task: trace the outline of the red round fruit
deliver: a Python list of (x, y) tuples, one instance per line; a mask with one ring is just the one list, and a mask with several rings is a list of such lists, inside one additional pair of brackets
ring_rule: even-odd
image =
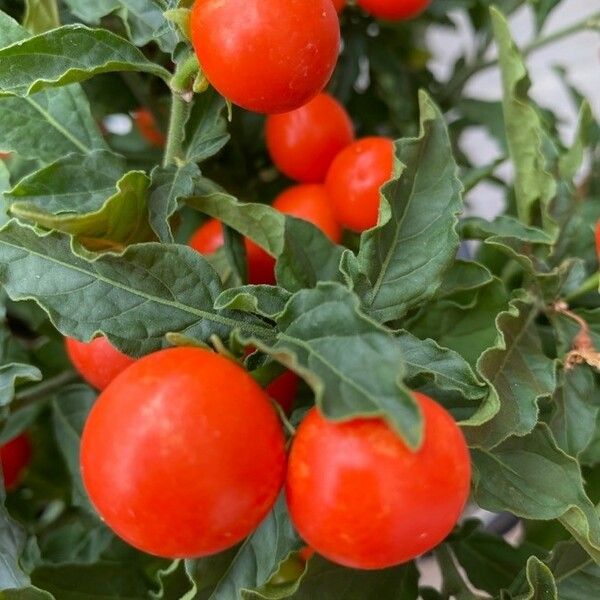
[(98, 398), (85, 425), (81, 443), (81, 467), (84, 484), (93, 504), (109, 527), (134, 547), (151, 554), (171, 558), (207, 556), (233, 546), (254, 530), (270, 510), (280, 491), (285, 471), (285, 440), (279, 421), (267, 395), (245, 370), (223, 356), (203, 349), (184, 347), (164, 350), (144, 357), (114, 380)]
[(98, 337), (87, 343), (81, 342), (72, 338), (65, 338), (66, 349), (71, 362), (83, 378), (92, 386), (99, 390), (103, 390), (116, 376), (133, 364), (136, 360), (118, 351), (105, 337)]
[(341, 229), (335, 218), (331, 205), (330, 199), (324, 186), (313, 184), (292, 186), (279, 195), (273, 203), (273, 207), (283, 213), (308, 221), (317, 227), (334, 242), (339, 242), (342, 234)]
[[(275, 259), (248, 238), (244, 239), (246, 253), (249, 283), (254, 284), (271, 284), (275, 283), (275, 277), (274, 273), (275, 263)], [(190, 246), (202, 254), (208, 256), (224, 245), (224, 237), (222, 225), (217, 219), (211, 219), (205, 223), (194, 233), (189, 242)]]
[(160, 130), (153, 115), (149, 109), (140, 109), (132, 113), (133, 118), (136, 125), (141, 134), (152, 146), (163, 147), (166, 141), (166, 136)]
[(357, 0), (358, 5), (375, 17), (392, 21), (407, 20), (415, 17), (425, 10), (431, 2), (431, 0)]
[(13, 489), (19, 482), (23, 472), (30, 462), (32, 453), (31, 442), (26, 434), (21, 434), (0, 447), (0, 460), (4, 481), (5, 489)]
[(346, 0), (332, 0), (334, 6), (338, 15), (342, 11), (345, 6), (346, 2)]
[(305, 104), (325, 87), (331, 76), (337, 60), (340, 44), (339, 21), (331, 0), (196, 0), (191, 15), (192, 42), (204, 73), (211, 84), (224, 96), (237, 105), (256, 112), (271, 113), (291, 111)]
[(380, 200), (380, 187), (391, 178), (393, 170), (393, 143), (390, 139), (381, 137), (368, 137), (355, 142), (343, 150), (334, 160), (328, 172), (325, 184), (337, 219), (344, 226), (355, 231), (361, 232), (376, 225), (378, 219)]
[(280, 405), (282, 409), (287, 415), (291, 414), (299, 385), (299, 380), (297, 375), (293, 371), (286, 370), (284, 373), (272, 381), (264, 390)]
[(343, 106), (329, 94), (321, 93), (303, 107), (291, 112), (269, 116), (266, 123), (266, 134), (267, 144), (272, 160), (280, 171), (292, 179), (306, 183), (320, 183), (324, 181), (328, 170), (336, 155), (353, 141), (354, 136), (352, 121)]
[(415, 393), (424, 418), (424, 443), (417, 452), (412, 452), (395, 432), (381, 419), (359, 419), (336, 423), (326, 420), (313, 408), (298, 428), (290, 455), (286, 486), (287, 502), (293, 522), (300, 535), (315, 551), (333, 561), (349, 567), (367, 569), (381, 569), (413, 559), (436, 546), (449, 534), (459, 518), (469, 494), (471, 470), (468, 450), (462, 433), (449, 413), (433, 400), (423, 395)]

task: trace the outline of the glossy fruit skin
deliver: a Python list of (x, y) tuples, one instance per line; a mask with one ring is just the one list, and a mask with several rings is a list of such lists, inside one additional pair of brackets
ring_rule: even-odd
[(463, 435), (449, 413), (433, 400), (421, 394), (414, 394), (423, 413), (425, 429), (424, 443), (416, 453), (411, 452), (397, 434), (381, 419), (358, 419), (342, 423), (327, 422), (314, 408), (309, 412), (297, 431), (289, 459), (286, 488), (287, 502), (293, 522), (302, 538), (317, 552), (335, 562), (352, 568), (381, 569), (413, 559), (436, 546), (449, 534), (461, 514), (469, 494), (471, 470), (468, 450)]
[(354, 136), (352, 121), (343, 106), (329, 94), (321, 93), (308, 103), (295, 111), (269, 116), (266, 123), (266, 137), (268, 150), (273, 161), (279, 170), (292, 179), (304, 183), (322, 183), (332, 162), (339, 152), (352, 143)]
[(285, 440), (277, 415), (267, 395), (243, 368), (221, 355), (198, 348), (183, 347), (163, 350), (144, 357), (117, 378), (98, 398), (85, 425), (81, 445), (81, 467), (84, 484), (93, 504), (108, 526), (131, 545), (148, 553), (169, 558), (200, 557), (219, 552), (236, 544), (254, 530), (269, 511), (278, 496), (285, 473)]
[(30, 463), (32, 452), (31, 444), (26, 434), (21, 434), (0, 447), (0, 462), (2, 466), (2, 470), (5, 488), (10, 490), (15, 488), (18, 484), (21, 478), (23, 472)]
[(406, 20), (411, 19), (417, 16), (427, 8), (432, 0), (357, 0), (358, 5), (373, 16), (379, 18), (394, 21)]
[(136, 360), (118, 351), (105, 337), (98, 337), (87, 343), (70, 338), (65, 338), (65, 344), (68, 355), (73, 365), (86, 382), (99, 390), (103, 390), (116, 376), (133, 364)]
[(292, 371), (287, 370), (282, 374), (266, 386), (265, 390), (269, 396), (275, 400), (281, 407), (287, 416), (292, 412), (299, 384), (298, 376)]
[(337, 60), (340, 46), (340, 34), (339, 21), (331, 0), (196, 0), (191, 15), (192, 42), (204, 73), (211, 84), (224, 96), (235, 104), (252, 111), (270, 114), (291, 111), (305, 104), (324, 88), (331, 76)]
[[(244, 240), (246, 253), (249, 283), (254, 284), (271, 284), (275, 283), (275, 276), (274, 272), (275, 264), (275, 259), (250, 240), (246, 238)], [(224, 237), (222, 225), (217, 219), (211, 219), (198, 228), (189, 241), (189, 245), (202, 254), (207, 256), (213, 253), (224, 245)]]
[(340, 242), (342, 235), (342, 230), (336, 219), (331, 205), (331, 201), (324, 186), (313, 184), (291, 186), (280, 194), (273, 203), (273, 207), (283, 213), (308, 221), (317, 227), (335, 243)]
[(331, 200), (336, 218), (344, 226), (354, 231), (361, 232), (373, 227), (377, 224), (380, 201), (380, 187), (392, 177), (394, 148), (392, 140), (382, 137), (366, 137), (355, 142), (343, 150), (334, 160), (328, 172), (325, 185)]
[(152, 145), (158, 147), (164, 147), (166, 140), (166, 136), (160, 130), (157, 125), (154, 117), (149, 109), (140, 109), (132, 113), (133, 118), (136, 125), (142, 136)]
[(341, 13), (344, 8), (346, 4), (346, 0), (332, 0), (335, 9), (338, 14)]

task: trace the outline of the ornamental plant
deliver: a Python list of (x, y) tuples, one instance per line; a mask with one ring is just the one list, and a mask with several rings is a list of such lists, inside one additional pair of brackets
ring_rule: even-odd
[[(1, 295), (0, 396), (0, 599), (13, 600), (161, 599), (166, 600), (447, 600), (589, 600), (600, 596), (600, 306), (599, 288), (600, 128), (588, 101), (557, 72), (580, 115), (576, 132), (567, 139), (559, 133), (560, 117), (531, 99), (528, 54), (579, 31), (600, 29), (600, 12), (547, 35), (544, 25), (561, 0), (356, 0), (158, 0), (98, 2), (79, 0), (0, 0), (0, 275)], [(458, 59), (443, 82), (430, 70), (426, 36), (430, 27), (455, 27), (450, 10), (461, 11), (475, 33), (475, 50)], [(471, 127), (484, 128), (501, 150), (490, 165), (472, 161), (461, 143)], [(503, 92), (498, 102), (475, 99), (464, 91), (473, 77), (488, 67), (499, 69)], [(492, 221), (472, 216), (470, 204), (485, 182), (502, 191), (506, 209)], [(535, 17), (535, 38), (521, 49), (513, 41), (509, 17), (526, 5)], [(114, 127), (116, 115), (132, 127), (126, 134)], [(442, 577), (436, 588), (427, 574), (437, 566)]]

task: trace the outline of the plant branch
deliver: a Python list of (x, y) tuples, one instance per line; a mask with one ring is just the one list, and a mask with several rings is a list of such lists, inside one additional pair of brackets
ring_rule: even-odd
[(167, 166), (174, 163), (181, 151), (184, 135), (184, 128), (188, 118), (190, 110), (190, 105), (178, 94), (173, 92), (168, 134), (163, 161), (163, 166)]
[(80, 379), (79, 375), (75, 371), (69, 370), (36, 384), (29, 386), (15, 394), (15, 401), (20, 407), (33, 401), (46, 397), (59, 389), (65, 385), (76, 381)]
[[(575, 33), (588, 29), (600, 29), (600, 11), (579, 21), (569, 26), (559, 30), (547, 36), (538, 38), (521, 49), (521, 53), (525, 57), (544, 47), (567, 37)], [(482, 57), (470, 66), (465, 68), (463, 72), (459, 74), (454, 81), (450, 81), (443, 96), (443, 100), (452, 97), (458, 90), (462, 89), (470, 78), (481, 71), (495, 66), (500, 62), (498, 58), (486, 60)], [(487, 52), (488, 46), (483, 49), (483, 53)]]

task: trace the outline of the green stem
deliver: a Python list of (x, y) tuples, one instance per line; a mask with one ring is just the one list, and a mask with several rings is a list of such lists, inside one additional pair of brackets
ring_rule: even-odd
[(80, 380), (79, 375), (74, 371), (69, 370), (36, 384), (29, 386), (15, 394), (15, 402), (22, 406), (31, 402), (47, 396), (56, 391), (65, 385)]
[(591, 276), (576, 290), (570, 294), (565, 298), (568, 303), (586, 294), (593, 292), (598, 292), (600, 285), (600, 271)]
[[(545, 37), (540, 38), (527, 45), (522, 48), (521, 52), (524, 57), (528, 56), (532, 53), (548, 45), (565, 38), (575, 33), (588, 29), (600, 28), (600, 11), (579, 21), (565, 28), (559, 30)], [(462, 74), (458, 76), (456, 80), (450, 83), (444, 96), (444, 99), (451, 97), (455, 92), (463, 87), (470, 78), (479, 72), (497, 65), (499, 61), (498, 58), (487, 60), (481, 58), (471, 66), (466, 68)], [(484, 52), (488, 49), (485, 47)]]
[(180, 63), (170, 82), (170, 86), (173, 91), (182, 94), (188, 93), (192, 90), (193, 82), (200, 69), (199, 63), (196, 54), (191, 54), (187, 59)]
[(175, 162), (176, 157), (180, 154), (184, 136), (184, 128), (189, 115), (190, 107), (189, 103), (184, 100), (180, 95), (174, 92), (172, 95), (172, 101), (169, 128), (163, 162), (163, 166), (165, 167)]

